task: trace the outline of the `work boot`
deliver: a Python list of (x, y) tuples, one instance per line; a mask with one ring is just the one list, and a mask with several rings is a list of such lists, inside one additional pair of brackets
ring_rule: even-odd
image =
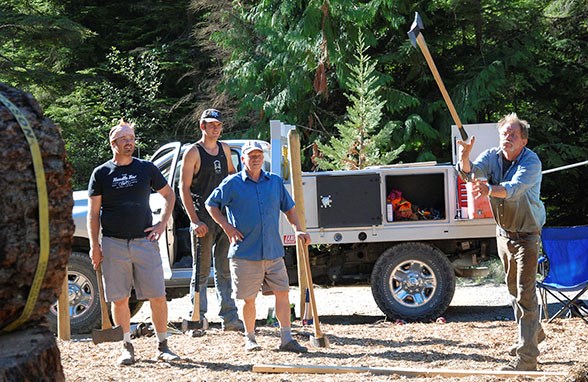
[(300, 345), (296, 340), (292, 340), (284, 345), (281, 345), (279, 348), (280, 351), (284, 351), (296, 353), (305, 353), (309, 350), (305, 347)]
[(158, 343), (158, 346), (156, 354), (156, 360), (161, 360), (166, 362), (178, 360), (181, 358), (170, 350), (167, 344), (167, 340), (163, 341)]
[(222, 325), (222, 330), (225, 331), (230, 331), (243, 332), (244, 330), (244, 326), (243, 322), (239, 319), (235, 319), (227, 322), (223, 322)]
[(133, 344), (129, 342), (123, 341), (123, 348), (121, 354), (117, 360), (117, 364), (120, 366), (127, 365), (131, 365), (135, 362), (134, 353), (134, 349)]
[(518, 357), (516, 360), (511, 362), (507, 365), (499, 369), (502, 371), (537, 371), (537, 364), (536, 362), (532, 363), (523, 363)]
[[(545, 333), (542, 329), (538, 332), (537, 337), (537, 343), (539, 344), (543, 342), (546, 338), (546, 334)], [(517, 354), (517, 350), (519, 346), (519, 344), (518, 343), (511, 346), (508, 351), (508, 354), (512, 356), (516, 356)]]

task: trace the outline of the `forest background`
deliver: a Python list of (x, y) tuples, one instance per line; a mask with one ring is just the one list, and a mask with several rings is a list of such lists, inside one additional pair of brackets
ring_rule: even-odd
[[(52, 120), (60, 125), (74, 171), (74, 189), (85, 189), (92, 168), (111, 157), (107, 139), (108, 130), (121, 116), (137, 124), (138, 156), (145, 157), (170, 140), (193, 141), (199, 138), (197, 119), (204, 108), (215, 107), (225, 113), (224, 138), (269, 138), (269, 119), (279, 119), (300, 129), (306, 172), (317, 168), (312, 151), (347, 132), (338, 128), (348, 121), (354, 95), (360, 90), (353, 69), (362, 55), (373, 67), (369, 92), (380, 108), (371, 118), (371, 135), (380, 137), (374, 147), (383, 155), (394, 151), (393, 162), (430, 161), (447, 162), (451, 160), (450, 128), (453, 122), (421, 52), (411, 46), (407, 34), (416, 10), (422, 15), (427, 43), (463, 123), (495, 122), (506, 113), (515, 112), (531, 123), (529, 146), (540, 155), (545, 170), (588, 159), (588, 3), (584, 0), (238, 0), (3, 0), (0, 4), (0, 81), (32, 93)], [(588, 195), (585, 191), (587, 165), (543, 176), (542, 197), (548, 210), (548, 225), (587, 224)], [(359, 46), (360, 34), (364, 43), (363, 53)]]

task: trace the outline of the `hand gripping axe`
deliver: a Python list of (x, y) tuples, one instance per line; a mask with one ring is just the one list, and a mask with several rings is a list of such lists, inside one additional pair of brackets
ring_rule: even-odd
[(105, 342), (117, 342), (123, 340), (123, 331), (121, 326), (115, 326), (113, 327), (109, 316), (109, 312), (106, 300), (105, 302), (101, 265), (96, 269), (96, 273), (100, 303), (102, 325), (101, 329), (93, 329), (92, 334), (92, 339), (94, 344), (97, 344)]
[(463, 126), (451, 99), (446, 89), (428, 48), (421, 30), (424, 29), (421, 17), (416, 11), (415, 13), (415, 18), (408, 33), (410, 39), (412, 44), (415, 48), (419, 46), (435, 79), (453, 119), (458, 128), (463, 141), (468, 141), (468, 135)]

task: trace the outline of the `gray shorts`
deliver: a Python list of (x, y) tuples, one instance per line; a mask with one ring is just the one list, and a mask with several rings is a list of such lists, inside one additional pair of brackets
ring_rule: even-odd
[(105, 297), (108, 302), (117, 301), (129, 297), (134, 284), (137, 299), (142, 300), (165, 296), (165, 285), (162, 265), (158, 243), (143, 238), (128, 240), (109, 237), (102, 237), (102, 244), (103, 259), (102, 266)]
[(233, 289), (236, 299), (246, 299), (255, 298), (261, 287), (263, 294), (271, 294), (275, 291), (289, 291), (289, 280), (283, 257), (277, 259), (256, 261), (233, 258), (230, 259), (230, 264), (233, 283)]

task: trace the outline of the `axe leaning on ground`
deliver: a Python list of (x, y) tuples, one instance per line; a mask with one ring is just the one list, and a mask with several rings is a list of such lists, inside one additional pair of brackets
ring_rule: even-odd
[(123, 340), (123, 332), (122, 327), (118, 326), (113, 327), (109, 315), (108, 307), (105, 301), (101, 267), (101, 264), (96, 270), (96, 274), (99, 293), (102, 324), (102, 329), (94, 329), (92, 332), (92, 340), (94, 344), (97, 344), (105, 342), (115, 342)]
[(420, 30), (424, 29), (421, 17), (416, 11), (415, 13), (415, 18), (408, 33), (411, 42), (414, 47), (419, 46), (424, 56), (441, 92), (453, 119), (458, 128), (463, 141), (468, 141), (468, 135), (463, 126), (457, 112), (440, 76), (432, 57), (429, 51), (423, 35)]
[(196, 257), (195, 284), (195, 288), (193, 300), (193, 309), (192, 313), (191, 320), (184, 319), (182, 323), (182, 332), (191, 331), (191, 337), (199, 337), (203, 336), (206, 332), (203, 328), (203, 323), (200, 316), (200, 269), (201, 259), (200, 240), (197, 236), (195, 230), (193, 235), (196, 235), (195, 240), (197, 240), (196, 247)]
[(314, 334), (310, 336), (310, 342), (313, 347), (322, 348), (328, 348), (330, 345), (328, 338), (321, 331), (319, 319), (316, 304), (310, 266), (308, 248), (308, 244), (302, 243), (300, 239), (297, 244), (302, 247), (302, 251), (304, 258), (303, 263), (304, 261), (305, 271), (308, 283), (308, 291), (310, 299), (310, 306), (312, 311)]
[[(292, 190), (296, 206), (300, 227), (302, 230), (306, 230), (306, 225), (304, 205), (304, 198), (302, 186), (302, 179), (300, 153), (300, 139), (297, 130), (290, 130), (288, 135), (290, 162), (290, 167), (292, 183)], [(302, 258), (297, 263), (303, 267), (303, 272), (307, 284), (306, 288), (309, 295), (310, 305), (312, 311), (314, 331), (314, 336), (310, 336), (310, 342), (313, 347), (319, 347), (328, 348), (330, 344), (327, 337), (325, 337), (320, 328), (320, 324), (316, 304), (311, 273), (308, 250), (308, 245), (297, 239), (297, 255)]]

